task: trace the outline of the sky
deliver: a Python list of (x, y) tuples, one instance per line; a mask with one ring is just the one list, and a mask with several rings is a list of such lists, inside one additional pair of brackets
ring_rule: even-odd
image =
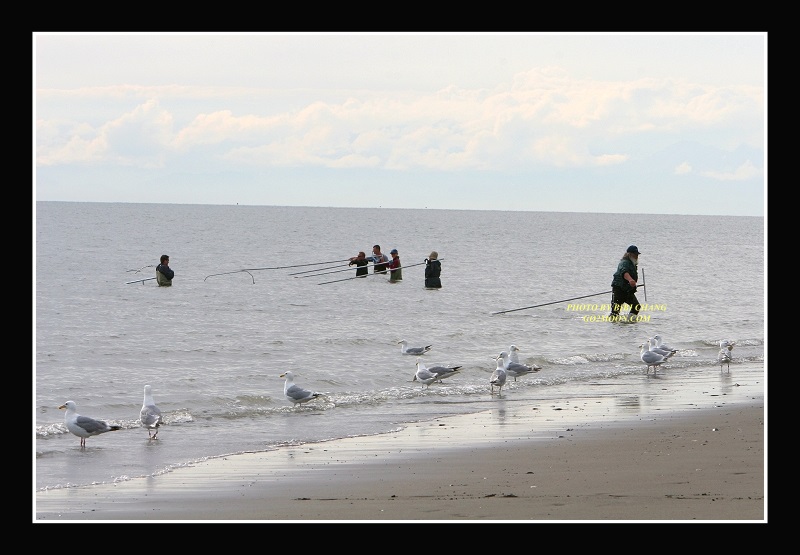
[(53, 201), (359, 207), (754, 216), (765, 216), (767, 189), (767, 33), (180, 33), (32, 33), (34, 201)]

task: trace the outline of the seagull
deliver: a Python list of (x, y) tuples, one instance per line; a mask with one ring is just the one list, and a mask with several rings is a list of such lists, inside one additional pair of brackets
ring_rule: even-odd
[(732, 350), (735, 345), (735, 341), (725, 340), (721, 340), (720, 343), (720, 349), (726, 348), (729, 352), (732, 351)]
[(103, 421), (77, 414), (77, 410), (75, 402), (70, 400), (57, 408), (61, 409), (65, 409), (65, 423), (69, 431), (73, 434), (81, 438), (80, 443), (81, 448), (85, 448), (86, 438), (107, 432), (121, 429), (120, 425), (110, 425)]
[(536, 365), (530, 366), (517, 362), (513, 362), (510, 354), (503, 350), (497, 358), (502, 359), (504, 368), (506, 370), (507, 376), (513, 377), (515, 382), (517, 377), (534, 372), (538, 372), (541, 368)]
[(726, 347), (724, 347), (719, 350), (718, 357), (718, 361), (720, 364), (720, 370), (722, 373), (722, 368), (724, 364), (727, 364), (727, 369), (729, 373), (730, 369), (730, 363), (732, 359), (732, 355), (730, 350)]
[(438, 380), (438, 376), (426, 368), (417, 361), (417, 369), (413, 378), (412, 377), (412, 381), (419, 381), (423, 384), (426, 389), (430, 384)]
[(491, 393), (493, 394), (494, 387), (497, 386), (498, 388), (498, 394), (500, 394), (503, 386), (506, 383), (507, 373), (504, 366), (504, 362), (502, 358), (498, 357), (497, 362), (497, 366), (491, 376), (489, 381), (491, 388)]
[(657, 346), (657, 341), (654, 337), (648, 339), (649, 350), (663, 356), (667, 359), (671, 357), (679, 351), (675, 350), (668, 350)]
[(409, 355), (421, 355), (429, 351), (432, 345), (428, 345), (423, 347), (408, 347), (406, 339), (398, 342), (401, 346), (401, 353)]
[(447, 367), (443, 366), (433, 366), (429, 368), (424, 365), (419, 359), (416, 363), (417, 369), (413, 378), (412, 381), (419, 381), (428, 387), (432, 383), (437, 381), (441, 382), (445, 378), (449, 377), (459, 372), (462, 366)]
[(728, 373), (730, 370), (730, 363), (732, 360), (732, 350), (736, 342), (726, 340), (722, 340), (720, 343), (720, 349), (718, 355), (718, 361), (720, 364), (720, 371), (722, 371), (723, 364), (727, 364)]
[(649, 350), (649, 343), (642, 343), (640, 346), (640, 359), (647, 364), (647, 374), (649, 370), (652, 366), (655, 376), (657, 366), (666, 362), (667, 358), (655, 352)]
[[(509, 350), (509, 360), (515, 363), (520, 363), (518, 352), (521, 350), (517, 346), (512, 344)], [(541, 367), (535, 364), (530, 365), (534, 372), (541, 370)]]
[(312, 400), (324, 394), (321, 393), (313, 392), (300, 387), (294, 383), (294, 375), (290, 370), (278, 376), (285, 379), (284, 390), (284, 394), (295, 406)]
[(669, 351), (677, 350), (663, 342), (663, 339), (661, 335), (657, 334), (653, 336), (653, 338), (656, 343), (656, 347)]
[[(153, 399), (150, 385), (144, 385), (144, 398), (142, 407), (140, 413), (140, 418), (141, 426), (148, 430), (148, 434), (151, 439), (156, 439), (160, 426), (163, 422), (161, 411), (155, 404)], [(155, 430), (155, 433), (151, 435), (151, 430)]]

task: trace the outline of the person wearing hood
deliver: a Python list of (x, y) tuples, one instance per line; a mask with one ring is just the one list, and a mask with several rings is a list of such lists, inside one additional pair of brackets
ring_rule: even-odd
[(441, 270), (441, 263), (438, 259), (438, 252), (433, 250), (425, 261), (426, 265), (425, 270), (425, 288), (430, 289), (438, 289), (442, 287), (440, 278)]

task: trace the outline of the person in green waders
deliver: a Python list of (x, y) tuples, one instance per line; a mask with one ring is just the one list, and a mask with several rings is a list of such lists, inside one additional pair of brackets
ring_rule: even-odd
[(392, 259), (387, 268), (390, 272), (390, 277), (389, 282), (394, 283), (402, 281), (402, 274), (401, 263), (397, 249), (392, 249), (390, 252)]
[(160, 264), (156, 268), (156, 277), (159, 286), (171, 286), (174, 275), (174, 271), (169, 266), (169, 256), (163, 254), (160, 258)]

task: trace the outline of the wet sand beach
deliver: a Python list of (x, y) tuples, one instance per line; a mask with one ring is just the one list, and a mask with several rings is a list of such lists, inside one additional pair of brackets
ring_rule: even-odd
[[(490, 411), (415, 423), (389, 434), (344, 439), (208, 460), (158, 476), (80, 488), (67, 488), (35, 492), (35, 522), (95, 521), (324, 522), (367, 521), (415, 522), (450, 521), (511, 522), (560, 521), (726, 521), (767, 522), (765, 379), (736, 383), (721, 394), (718, 377), (709, 372), (708, 377), (686, 383), (672, 379), (647, 403), (632, 403), (629, 395), (594, 395), (566, 400), (546, 400), (538, 404), (504, 405)], [(631, 403), (624, 418), (608, 407)]]

